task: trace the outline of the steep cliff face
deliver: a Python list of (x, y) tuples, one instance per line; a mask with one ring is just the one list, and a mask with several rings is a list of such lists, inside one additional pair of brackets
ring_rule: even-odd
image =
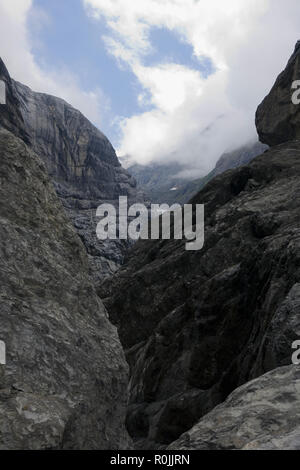
[[(89, 258), (91, 271), (94, 279), (98, 280), (111, 273), (119, 267), (129, 246), (127, 242), (117, 240), (106, 242), (99, 241), (96, 237), (96, 209), (102, 202), (110, 202), (117, 206), (119, 195), (125, 195), (135, 202), (143, 196), (137, 192), (135, 179), (121, 167), (114, 150), (107, 138), (78, 111), (61, 99), (44, 94), (34, 92), (27, 87), (11, 79), (0, 58), (0, 76), (7, 84), (7, 99), (10, 104), (9, 108), (1, 106), (0, 115), (0, 124), (20, 137), (25, 133), (32, 148), (43, 160), (54, 184), (58, 195), (86, 247)], [(14, 117), (12, 122), (12, 111)]]
[(300, 105), (295, 105), (292, 100), (292, 95), (296, 90), (292, 89), (293, 81), (300, 81), (300, 40), (296, 45), (295, 50), (288, 63), (285, 69), (278, 77), (271, 91), (258, 108), (256, 115), (256, 124), (260, 141), (272, 146), (296, 139), (300, 139)]
[(299, 397), (300, 381), (300, 369), (294, 366), (290, 366), (277, 369), (241, 387), (232, 393), (228, 399), (203, 418), (199, 423), (188, 432), (182, 435), (179, 440), (173, 443), (168, 449), (173, 450), (300, 450), (300, 401)]
[(1, 127), (0, 132), (0, 265), (0, 339), (6, 343), (7, 359), (6, 366), (0, 366), (0, 449), (110, 449), (127, 448), (129, 441), (124, 425), (126, 404), (127, 368), (116, 330), (109, 322), (104, 306), (97, 296), (88, 274), (88, 261), (84, 247), (67, 217), (50, 181), (43, 163), (23, 141)]
[(214, 176), (218, 175), (230, 169), (234, 169), (247, 164), (251, 162), (255, 157), (261, 154), (268, 149), (268, 146), (263, 144), (259, 142), (254, 142), (244, 146), (236, 150), (231, 152), (225, 153), (221, 156), (216, 165), (214, 170), (213, 175)]
[(5, 66), (3, 62), (0, 57), (0, 78), (5, 84), (5, 105), (0, 105), (0, 125), (6, 129), (10, 131), (16, 136), (21, 138), (27, 143), (29, 143), (29, 136), (26, 131), (24, 121), (21, 112), (19, 108), (19, 101), (15, 95), (14, 90), (13, 83)]
[(167, 445), (193, 426), (204, 415), (224, 400), (235, 388), (275, 368), (291, 364), (292, 342), (300, 336), (299, 284), (300, 276), (300, 140), (294, 140), (272, 148), (256, 158), (247, 166), (228, 171), (214, 178), (193, 198), (192, 203), (205, 204), (205, 243), (202, 251), (186, 252), (184, 241), (139, 241), (132, 251), (128, 263), (115, 275), (110, 283), (104, 282), (99, 290), (113, 322), (117, 325), (130, 367), (130, 398), (127, 421), (129, 430), (139, 446), (148, 448)]
[[(185, 252), (185, 244), (177, 241), (139, 241), (131, 254), (129, 261), (110, 282), (105, 283), (99, 291), (113, 322), (118, 325), (120, 337), (126, 352), (131, 371), (128, 427), (133, 437), (142, 441), (141, 445), (151, 447), (170, 443), (241, 384), (277, 366), (291, 362), (291, 344), (300, 331), (290, 325), (291, 317), (287, 314), (295, 309), (299, 319), (299, 304), (293, 299), (300, 279), (299, 261), (300, 251), (299, 219), (300, 215), (300, 142), (275, 148), (258, 157), (248, 166), (229, 171), (210, 182), (194, 199), (194, 203), (205, 203), (206, 216), (205, 245), (201, 251)], [(290, 321), (281, 323), (275, 318), (284, 310)], [(267, 331), (274, 340), (268, 339)]]

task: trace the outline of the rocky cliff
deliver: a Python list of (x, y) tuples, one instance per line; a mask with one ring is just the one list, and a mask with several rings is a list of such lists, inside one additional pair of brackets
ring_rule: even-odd
[[(291, 364), (292, 342), (300, 336), (300, 230), (300, 140), (290, 140), (291, 134), (287, 133), (285, 142), (263, 153), (246, 166), (226, 172), (214, 178), (193, 198), (192, 203), (205, 204), (205, 243), (202, 251), (186, 252), (184, 241), (139, 241), (132, 251), (127, 264), (108, 282), (104, 282), (99, 290), (113, 322), (117, 325), (130, 367), (130, 397), (127, 420), (129, 432), (141, 448), (165, 447), (188, 430), (239, 386), (273, 369)], [(261, 406), (254, 418), (267, 421), (263, 427), (251, 427), (251, 410), (238, 409), (231, 422), (222, 424), (215, 437), (200, 437), (213, 420), (220, 422), (225, 415), (228, 404), (218, 408), (179, 442), (179, 448), (185, 448), (187, 440), (192, 439), (191, 448), (226, 447), (225, 442), (231, 447), (241, 448), (252, 442), (262, 429), (258, 446), (265, 439), (266, 446), (273, 431), (266, 431), (271, 404), (267, 402)], [(297, 390), (299, 378), (296, 365), (293, 373), (275, 373), (260, 383), (275, 391), (287, 380), (286, 390)], [(283, 415), (285, 396), (288, 403), (297, 402), (295, 395), (283, 392), (274, 405), (274, 416)], [(245, 432), (239, 443), (234, 443), (235, 426), (241, 426), (243, 416), (250, 419), (244, 422), (245, 430), (249, 425), (249, 433)], [(250, 385), (229, 398), (234, 413), (241, 394), (262, 386)], [(300, 48), (280, 78), (288, 84), (292, 64), (298, 64)], [(272, 127), (270, 123), (268, 144), (277, 137), (276, 116)], [(266, 98), (258, 113), (267, 113), (270, 98)], [(298, 413), (290, 428), (286, 425), (287, 433), (300, 424)], [(270, 100), (275, 110), (282, 103), (279, 95), (279, 102)], [(280, 432), (284, 432), (286, 422), (281, 417)], [(257, 131), (262, 135), (263, 122)], [(271, 96), (278, 96), (273, 88)], [(263, 398), (257, 391), (256, 399)]]
[[(94, 288), (89, 276), (88, 259), (83, 245), (67, 217), (50, 180), (42, 160), (22, 140), (0, 127), (0, 261), (0, 339), (6, 343), (6, 365), (0, 365), (0, 449), (123, 449), (128, 447), (129, 439), (124, 425), (126, 404), (127, 367), (116, 330), (108, 320), (106, 311)], [(8, 114), (12, 126), (16, 124), (15, 117)]]
[[(200, 449), (300, 448), (299, 381), (299, 366), (291, 366), (292, 342), (300, 337), (300, 141), (298, 137), (298, 107), (286, 108), (286, 118), (273, 116), (272, 109), (280, 110), (290, 89), (290, 78), (296, 78), (300, 51), (297, 45), (294, 56), (257, 112), (258, 134), (272, 147), (247, 165), (215, 176), (193, 199), (192, 204), (205, 204), (205, 245), (201, 251), (185, 251), (185, 241), (171, 240), (139, 241), (129, 254), (127, 263), (112, 278), (104, 280), (98, 288), (98, 298), (89, 276), (89, 266), (86, 251), (69, 220), (69, 215), (87, 249), (95, 281), (100, 279), (99, 270), (110, 272), (121, 262), (124, 247), (119, 247), (120, 258), (114, 260), (109, 253), (111, 245), (98, 248), (91, 237), (95, 227), (89, 218), (99, 201), (114, 200), (120, 194), (136, 195), (135, 183), (119, 165), (108, 141), (75, 110), (56, 98), (37, 94), (11, 80), (2, 63), (0, 77), (7, 82), (7, 110), (0, 109), (0, 177), (1, 282), (0, 339), (7, 342), (7, 366), (0, 366), (0, 448), (70, 449), (77, 448), (119, 449), (130, 445), (124, 426), (127, 378), (125, 362), (116, 331), (108, 321), (101, 297), (112, 321), (117, 327), (130, 369), (129, 400), (127, 411), (127, 428), (138, 448)], [(54, 180), (55, 192), (47, 174)]]
[(237, 149), (231, 152), (224, 153), (220, 158), (216, 164), (212, 177), (220, 174), (230, 169), (234, 169), (247, 164), (251, 162), (255, 157), (261, 154), (268, 149), (268, 146), (259, 142), (255, 141)]
[(115, 271), (122, 263), (129, 244), (125, 241), (99, 241), (96, 237), (96, 209), (102, 202), (109, 202), (117, 206), (119, 195), (126, 195), (131, 200), (135, 202), (143, 196), (137, 192), (135, 179), (121, 167), (114, 150), (107, 138), (78, 111), (61, 99), (44, 94), (34, 92), (27, 87), (11, 79), (3, 63), (0, 58), (0, 79), (5, 81), (7, 90), (7, 100), (8, 106), (2, 106), (0, 112), (0, 124), (27, 142), (43, 161), (66, 211), (86, 247), (90, 264), (90, 269), (94, 279), (99, 280)]

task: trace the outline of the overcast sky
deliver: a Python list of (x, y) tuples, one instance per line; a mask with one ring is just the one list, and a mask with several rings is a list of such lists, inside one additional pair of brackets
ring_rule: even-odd
[(269, 90), (278, 74), (284, 67), (300, 35), (300, 0), (0, 0), (0, 53), (13, 77), (38, 91), (47, 92), (62, 97), (79, 109), (107, 135), (121, 156), (140, 163), (178, 161), (187, 165), (186, 176), (196, 176), (209, 172), (221, 154), (255, 138), (254, 115), (257, 106)]

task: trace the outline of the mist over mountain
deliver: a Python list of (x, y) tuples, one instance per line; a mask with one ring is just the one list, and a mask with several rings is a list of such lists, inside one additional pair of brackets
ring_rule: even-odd
[(146, 164), (150, 162), (167, 164), (175, 160), (180, 164), (188, 161), (191, 165), (189, 177), (200, 178), (211, 171), (222, 153), (231, 151), (256, 138), (254, 117), (257, 105), (268, 92), (274, 79), (283, 68), (298, 35), (300, 8), (299, 0), (228, 0), (224, 2), (217, 0), (165, 0), (161, 2), (154, 0), (64, 0), (0, 0), (0, 53), (13, 77), (33, 90), (60, 97), (78, 109), (102, 130), (117, 150), (118, 156), (128, 156), (133, 163)]
[(164, 165), (154, 164), (146, 166), (136, 164), (128, 167), (128, 172), (134, 176), (139, 186), (147, 195), (149, 200), (158, 203), (169, 203), (167, 204), (178, 203), (183, 204), (188, 202), (203, 186), (215, 176), (227, 170), (241, 166), (249, 162), (268, 148), (268, 146), (256, 141), (243, 146), (232, 152), (223, 154), (218, 161), (214, 169), (209, 173), (201, 178), (188, 180), (180, 176), (185, 170), (184, 164), (179, 165), (178, 163)]
[[(300, 449), (299, 364), (292, 360), (293, 346), (300, 336), (300, 107), (292, 101), (293, 81), (300, 77), (300, 48), (298, 42), (287, 65), (256, 112), (256, 128), (260, 140), (242, 144), (238, 135), (236, 150), (224, 153), (225, 147), (214, 169), (203, 178), (185, 182), (186, 167), (182, 162), (130, 167), (140, 184), (120, 163), (111, 142), (79, 111), (60, 98), (34, 91), (12, 78), (4, 63), (0, 59), (0, 79), (5, 83), (6, 101), (0, 107), (0, 346), (0, 450), (157, 450), (180, 450)], [(119, 196), (127, 196), (130, 204), (138, 202), (189, 202), (196, 214), (197, 205), (203, 204), (205, 211), (205, 239), (202, 250), (186, 250), (186, 240), (160, 238), (137, 240), (98, 240), (96, 209), (102, 202), (117, 207)]]

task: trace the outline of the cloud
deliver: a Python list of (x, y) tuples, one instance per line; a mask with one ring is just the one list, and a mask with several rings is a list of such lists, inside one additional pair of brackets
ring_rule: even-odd
[[(174, 160), (188, 165), (186, 176), (197, 176), (210, 170), (223, 152), (233, 149), (255, 138), (254, 115), (256, 107), (268, 91), (290, 55), (297, 39), (300, 8), (298, 0), (229, 0), (222, 2), (218, 0), (140, 0), (136, 2), (129, 0), (83, 0), (87, 13), (95, 18), (104, 18), (111, 31), (104, 39), (109, 52), (116, 57), (120, 65), (131, 68), (144, 90), (137, 98), (140, 104), (151, 104), (151, 109), (127, 118), (121, 122), (122, 138), (117, 152), (134, 161), (145, 164), (154, 161), (164, 162)], [(214, 72), (205, 78), (198, 69), (174, 63), (162, 63), (146, 67), (145, 59), (153, 49), (150, 32), (155, 26), (176, 32), (179, 38), (192, 46), (194, 55), (200, 62), (209, 57), (214, 65)]]
[(32, 52), (32, 45), (27, 23), (29, 15), (34, 16), (35, 21), (45, 22), (47, 19), (44, 12), (35, 8), (33, 0), (0, 0), (0, 55), (5, 63), (12, 77), (29, 86), (36, 91), (48, 93), (62, 98), (84, 113), (91, 121), (100, 126), (101, 126), (103, 108), (107, 106), (107, 100), (100, 89), (90, 91), (82, 90), (79, 85), (76, 76), (67, 69), (67, 68), (52, 70), (46, 65), (40, 66), (37, 62)]

